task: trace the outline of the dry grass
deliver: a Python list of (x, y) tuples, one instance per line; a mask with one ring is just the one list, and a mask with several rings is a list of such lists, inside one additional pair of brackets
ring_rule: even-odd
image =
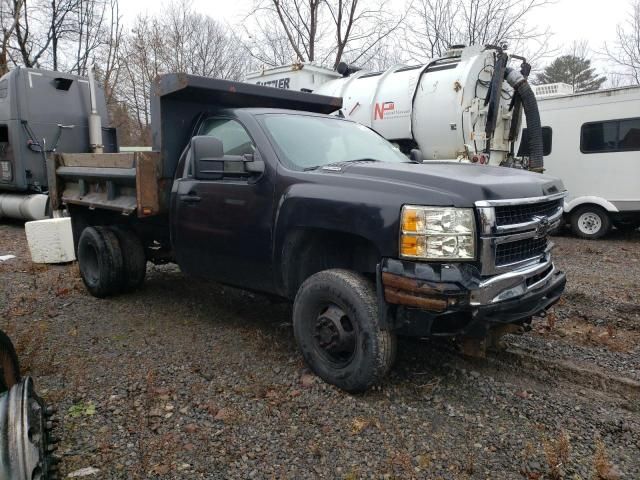
[(593, 463), (594, 469), (594, 479), (599, 480), (619, 480), (622, 476), (615, 466), (610, 461), (603, 441), (599, 437), (596, 440), (596, 446)]
[(640, 342), (640, 331), (636, 330), (617, 329), (610, 323), (603, 326), (597, 326), (576, 316), (571, 317), (566, 319), (561, 322), (557, 322), (556, 316), (551, 313), (547, 315), (545, 323), (537, 325), (536, 332), (544, 336), (557, 336), (568, 340), (575, 343), (587, 346), (606, 347), (609, 351), (624, 352), (631, 352)]
[(543, 441), (543, 445), (545, 456), (548, 466), (548, 474), (551, 479), (555, 480), (559, 480), (563, 478), (564, 467), (568, 462), (570, 450), (570, 444), (569, 439), (565, 432), (561, 430), (555, 438), (551, 439), (546, 439)]

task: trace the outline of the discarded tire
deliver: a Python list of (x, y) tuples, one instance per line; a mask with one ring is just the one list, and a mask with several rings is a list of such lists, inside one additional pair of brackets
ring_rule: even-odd
[(317, 273), (306, 280), (299, 289), (294, 302), (293, 323), (296, 340), (309, 367), (324, 380), (350, 392), (361, 392), (382, 380), (394, 362), (396, 350), (396, 335), (380, 327), (376, 295), (373, 284), (362, 275), (345, 270), (333, 269)]
[(103, 298), (118, 293), (122, 288), (124, 274), (122, 252), (116, 234), (106, 227), (85, 227), (80, 237), (78, 247), (78, 258), (81, 276), (86, 287), (93, 296)]
[(123, 292), (131, 292), (136, 290), (143, 284), (146, 274), (146, 266), (147, 260), (143, 244), (137, 235), (132, 231), (124, 227), (117, 226), (112, 229), (116, 236), (122, 253), (123, 263), (123, 278), (121, 286)]

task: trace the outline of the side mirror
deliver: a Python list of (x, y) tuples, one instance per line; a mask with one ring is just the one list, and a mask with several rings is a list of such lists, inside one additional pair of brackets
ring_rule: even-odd
[(223, 143), (217, 138), (210, 136), (196, 136), (191, 139), (191, 153), (193, 161), (195, 178), (203, 180), (211, 180), (222, 179), (224, 172), (224, 152)]

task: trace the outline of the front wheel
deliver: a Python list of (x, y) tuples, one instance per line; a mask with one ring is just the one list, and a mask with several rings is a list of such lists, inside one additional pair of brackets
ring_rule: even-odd
[(302, 284), (295, 298), (293, 314), (294, 335), (305, 360), (311, 369), (325, 381), (349, 392), (362, 392), (382, 380), (394, 362), (396, 350), (396, 337), (394, 333), (380, 327), (375, 289), (372, 283), (360, 274), (345, 270), (333, 269), (320, 272), (310, 277)]
[(571, 215), (571, 226), (574, 234), (581, 238), (590, 239), (599, 239), (608, 233), (611, 228), (611, 221), (607, 212), (601, 207), (586, 205), (576, 209)]

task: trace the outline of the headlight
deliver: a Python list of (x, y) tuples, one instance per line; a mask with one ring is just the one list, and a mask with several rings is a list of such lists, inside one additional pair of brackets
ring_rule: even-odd
[(401, 218), (400, 257), (427, 260), (473, 260), (475, 256), (475, 222), (473, 208), (429, 207), (413, 206), (407, 205), (402, 208)]

